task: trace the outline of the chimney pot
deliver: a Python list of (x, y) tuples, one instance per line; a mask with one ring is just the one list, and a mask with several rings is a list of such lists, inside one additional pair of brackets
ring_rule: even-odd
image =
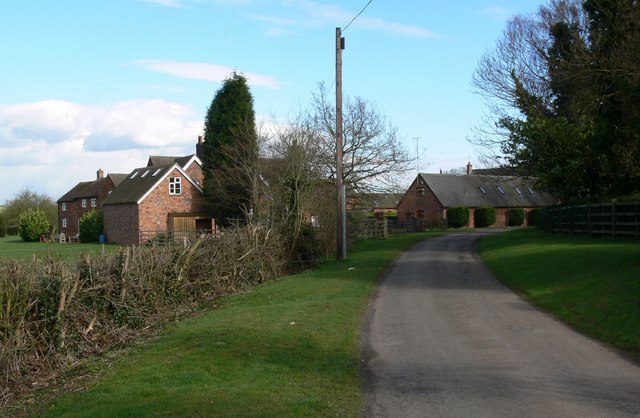
[(97, 179), (101, 179), (104, 178), (104, 171), (102, 169), (98, 169), (97, 172)]
[(203, 144), (204, 140), (203, 141), (203, 136), (198, 136), (198, 144)]
[(471, 163), (469, 161), (466, 168), (467, 168), (467, 175), (471, 175), (472, 173), (472, 167), (473, 167)]

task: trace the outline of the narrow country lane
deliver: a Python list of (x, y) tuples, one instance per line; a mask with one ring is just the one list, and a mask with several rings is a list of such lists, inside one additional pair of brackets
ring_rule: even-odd
[(531, 306), (497, 282), (476, 253), (476, 239), (493, 231), (458, 233), (424, 241), (403, 254), (383, 277), (370, 310), (362, 339), (365, 417), (640, 417), (640, 368), (603, 345), (579, 334), (548, 315)]

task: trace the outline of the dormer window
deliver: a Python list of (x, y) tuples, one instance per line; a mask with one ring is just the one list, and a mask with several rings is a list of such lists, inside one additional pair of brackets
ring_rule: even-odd
[(181, 178), (179, 177), (170, 177), (169, 180), (169, 194), (172, 195), (180, 195), (181, 193)]

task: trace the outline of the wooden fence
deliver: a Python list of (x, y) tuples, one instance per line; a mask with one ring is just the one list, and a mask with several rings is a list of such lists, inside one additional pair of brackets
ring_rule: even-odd
[(548, 208), (545, 213), (543, 224), (544, 229), (552, 232), (561, 233), (578, 234), (592, 236), (624, 237), (638, 239), (640, 238), (640, 202), (613, 202), (609, 203), (589, 204)]

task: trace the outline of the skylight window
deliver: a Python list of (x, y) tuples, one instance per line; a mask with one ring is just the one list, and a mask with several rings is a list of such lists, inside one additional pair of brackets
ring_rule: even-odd
[(130, 178), (131, 180), (135, 178), (137, 176), (138, 172), (136, 170), (131, 176)]
[(487, 192), (485, 188), (483, 187), (479, 187), (479, 189), (483, 194), (487, 194)]
[(500, 185), (496, 185), (495, 187), (499, 193), (504, 195), (505, 194), (505, 190)]
[(142, 175), (141, 178), (143, 178), (147, 176), (149, 174), (150, 170), (146, 170)]
[(159, 169), (158, 169), (154, 172), (152, 176), (154, 176), (154, 177), (158, 175), (162, 170), (160, 167)]
[(530, 187), (527, 187), (528, 192), (532, 195), (536, 195), (535, 194), (534, 190)]
[(517, 186), (514, 188), (516, 192), (520, 195), (522, 195), (522, 193), (521, 189)]

